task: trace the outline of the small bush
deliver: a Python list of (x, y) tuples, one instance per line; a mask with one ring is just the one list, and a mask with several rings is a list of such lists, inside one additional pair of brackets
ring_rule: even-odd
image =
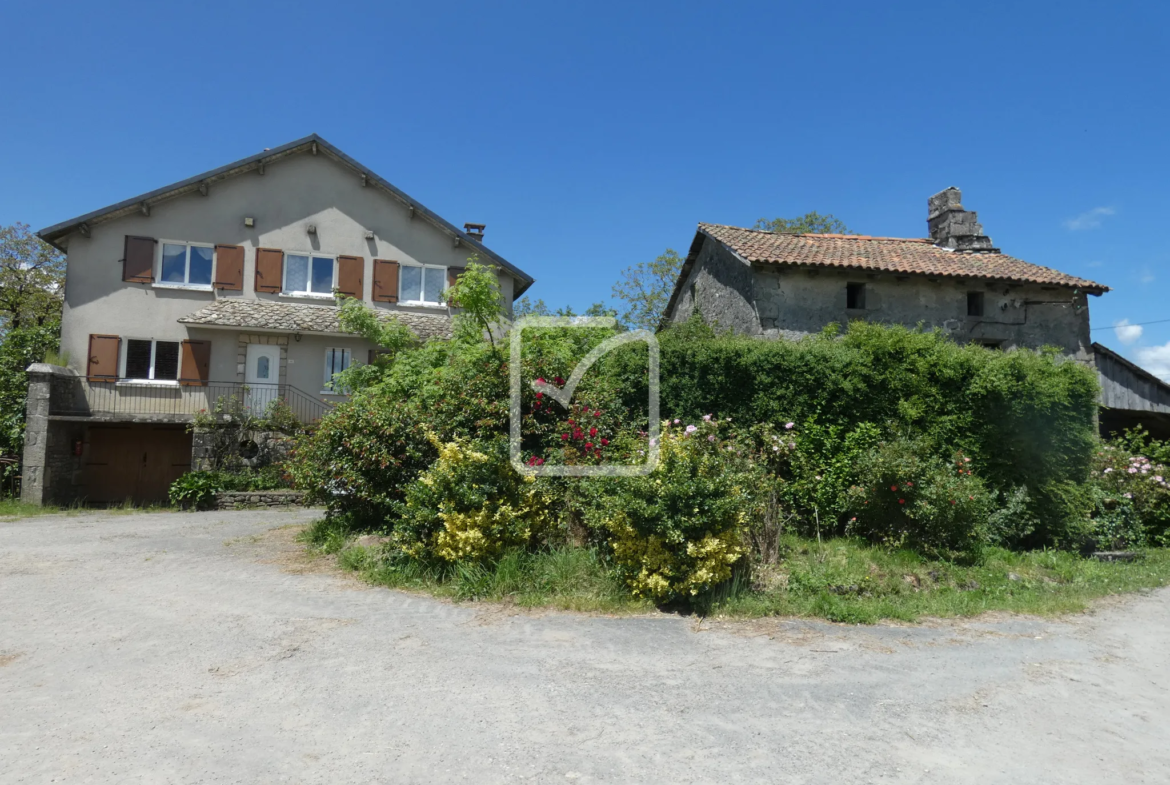
[(742, 448), (720, 431), (718, 422), (709, 419), (697, 425), (665, 424), (661, 439), (659, 465), (649, 476), (595, 478), (588, 482), (592, 504), (586, 508), (586, 522), (608, 533), (614, 557), (634, 595), (661, 603), (676, 600), (691, 600), (731, 577), (732, 567), (743, 557), (743, 529), (755, 506), (752, 491), (760, 478), (742, 458)]
[(206, 510), (214, 506), (216, 495), (225, 490), (222, 472), (207, 472), (197, 471), (186, 473), (172, 483), (169, 490), (169, 499), (171, 504), (180, 508)]
[(987, 523), (993, 508), (993, 500), (983, 484), (974, 474), (972, 459), (959, 452), (950, 466), (932, 454), (924, 443), (906, 439), (895, 439), (880, 444), (863, 455), (859, 468), (859, 484), (850, 490), (849, 499), (853, 514), (848, 526), (849, 532), (892, 548), (908, 548), (936, 557), (977, 559), (988, 540)]
[[(1165, 462), (1170, 456), (1164, 443), (1149, 440), (1143, 432), (1132, 432), (1116, 443), (1101, 445), (1096, 453), (1090, 481), (1097, 490), (1095, 497), (1095, 519), (1116, 517), (1118, 510), (1131, 509), (1149, 541), (1164, 546), (1170, 546), (1170, 469)], [(1109, 531), (1118, 523), (1114, 521), (1106, 526)]]
[(440, 457), (407, 488), (404, 500), (396, 506), (399, 516), (394, 525), (393, 542), (396, 549), (414, 558), (426, 561), (435, 558), (448, 562), (482, 562), (495, 558), (509, 548), (530, 548), (540, 542), (548, 512), (547, 503), (533, 478), (520, 476), (509, 463), (506, 441), (477, 445), (460, 440), (443, 444), (431, 436)]

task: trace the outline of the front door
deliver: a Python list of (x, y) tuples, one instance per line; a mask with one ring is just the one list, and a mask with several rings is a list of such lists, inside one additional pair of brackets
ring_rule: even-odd
[(280, 347), (255, 343), (247, 345), (245, 381), (247, 388), (244, 404), (253, 414), (259, 416), (264, 414), (271, 403), (279, 397), (279, 373)]

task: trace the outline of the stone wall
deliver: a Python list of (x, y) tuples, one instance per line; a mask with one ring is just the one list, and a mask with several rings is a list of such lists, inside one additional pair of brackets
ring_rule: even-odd
[(715, 240), (707, 237), (696, 259), (689, 278), (685, 282), (672, 317), (674, 322), (686, 322), (697, 307), (706, 322), (743, 334), (756, 335), (761, 331), (753, 300), (754, 293), (752, 266), (740, 259)]
[(27, 402), (24, 452), (22, 460), (21, 499), (28, 504), (69, 504), (81, 497), (80, 475), (82, 458), (74, 454), (74, 444), (85, 440), (85, 423), (51, 419), (54, 402), (73, 402), (79, 395), (84, 399), (78, 375), (71, 369), (39, 363), (28, 368), (29, 390)]
[(266, 491), (224, 492), (217, 495), (216, 500), (216, 508), (221, 510), (255, 508), (260, 507), (275, 507), (298, 506), (304, 504), (304, 493), (300, 491), (286, 490), (270, 490)]

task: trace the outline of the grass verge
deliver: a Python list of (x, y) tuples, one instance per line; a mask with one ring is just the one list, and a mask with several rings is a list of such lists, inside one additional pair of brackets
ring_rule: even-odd
[[(883, 620), (916, 621), (924, 617), (974, 616), (991, 610), (1048, 616), (1083, 611), (1093, 599), (1170, 585), (1170, 549), (1141, 550), (1139, 559), (1130, 563), (1105, 563), (1054, 550), (1020, 553), (991, 549), (980, 565), (968, 566), (929, 560), (911, 552), (887, 550), (854, 540), (837, 539), (820, 543), (791, 536), (782, 538), (779, 563), (740, 571), (731, 580), (695, 601), (695, 611), (706, 616), (733, 618), (780, 616), (819, 618), (848, 623), (875, 623)], [(564, 547), (540, 553), (510, 552), (493, 565), (436, 567), (388, 558), (380, 548), (353, 545), (352, 532), (328, 520), (319, 520), (302, 533), (299, 538), (317, 552), (337, 555), (339, 565), (373, 584), (423, 592), (456, 600), (487, 600), (524, 606), (609, 613), (639, 613), (653, 610), (653, 604), (629, 595), (619, 574), (595, 548)]]
[(159, 504), (137, 505), (129, 501), (104, 507), (86, 507), (79, 503), (68, 506), (42, 506), (24, 503), (15, 499), (0, 499), (0, 521), (11, 521), (23, 518), (50, 515), (75, 515), (80, 513), (101, 511), (113, 515), (118, 515), (172, 511), (174, 508)]

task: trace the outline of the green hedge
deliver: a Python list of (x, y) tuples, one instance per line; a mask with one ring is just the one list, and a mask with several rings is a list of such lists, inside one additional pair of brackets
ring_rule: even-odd
[[(1076, 539), (1079, 522), (1087, 519), (1092, 500), (1077, 487), (1086, 479), (1095, 443), (1098, 387), (1091, 368), (1051, 352), (1014, 351), (1002, 352), (952, 342), (944, 334), (855, 322), (839, 334), (833, 329), (800, 341), (777, 341), (718, 334), (694, 321), (660, 333), (662, 416), (692, 420), (710, 412), (743, 423), (814, 422), (851, 431), (862, 423), (877, 423), (885, 433), (919, 437), (944, 456), (960, 450), (976, 459), (988, 487), (1005, 496), (1018, 486), (1027, 486), (1039, 525), (1029, 545)], [(644, 361), (636, 351), (626, 351), (614, 364), (630, 403), (646, 399)]]

